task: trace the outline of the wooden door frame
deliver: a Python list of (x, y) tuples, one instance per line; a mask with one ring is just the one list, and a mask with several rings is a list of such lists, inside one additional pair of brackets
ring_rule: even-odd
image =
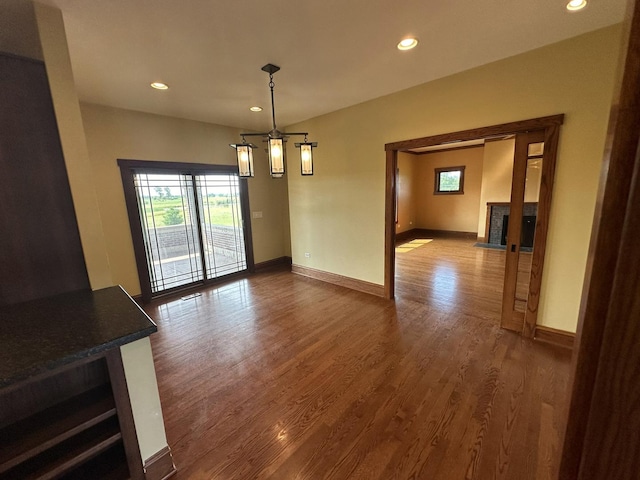
[(533, 337), (536, 323), (548, 227), (553, 183), (559, 136), (559, 129), (565, 119), (563, 114), (549, 116), (442, 134), (389, 143), (385, 145), (386, 157), (385, 208), (384, 285), (384, 297), (393, 300), (395, 292), (395, 242), (396, 174), (398, 152), (418, 148), (460, 141), (464, 141), (544, 130), (545, 145), (540, 192), (539, 208), (536, 226), (527, 312), (522, 333), (528, 337)]
[(638, 209), (640, 202), (640, 0), (633, 0), (628, 3), (616, 89), (614, 94), (604, 155), (600, 188), (597, 200), (577, 331), (573, 362), (572, 389), (559, 476), (561, 480), (586, 480), (608, 478), (623, 480), (636, 479), (640, 468), (639, 448), (640, 408), (637, 401), (640, 360), (637, 343), (640, 336), (640, 303), (637, 298), (640, 291), (640, 250), (637, 245), (640, 228)]
[[(540, 294), (540, 282), (535, 283), (532, 289), (531, 279), (535, 277), (541, 277), (542, 272), (538, 268), (534, 269), (534, 265), (538, 266), (535, 250), (539, 248), (546, 248), (546, 241), (552, 192), (552, 185), (555, 172), (556, 145), (548, 146), (546, 142), (554, 141), (548, 137), (546, 130), (537, 130), (521, 134), (516, 134), (510, 205), (510, 219), (521, 219), (523, 212), (528, 164), (528, 147), (529, 143), (545, 142), (546, 155), (543, 154), (542, 172), (537, 205), (536, 224), (536, 234), (534, 238), (533, 251), (527, 298), (526, 309), (523, 313), (515, 310), (519, 262), (522, 220), (509, 222), (506, 246), (505, 269), (501, 318), (501, 327), (522, 333), (525, 337), (534, 338)], [(541, 258), (544, 260), (544, 251)]]
[(176, 292), (180, 292), (206, 285), (214, 284), (238, 276), (244, 276), (246, 272), (253, 273), (255, 269), (247, 178), (239, 178), (239, 192), (241, 200), (241, 209), (243, 217), (243, 230), (245, 243), (247, 270), (200, 282), (183, 286), (174, 287), (154, 296), (151, 291), (151, 281), (148, 270), (146, 252), (143, 237), (143, 228), (140, 220), (134, 183), (133, 178), (136, 171), (146, 171), (164, 173), (187, 174), (194, 175), (210, 173), (238, 173), (238, 165), (207, 164), (140, 160), (118, 159), (117, 163), (120, 168), (124, 194), (140, 285), (142, 301), (147, 304), (154, 298)]

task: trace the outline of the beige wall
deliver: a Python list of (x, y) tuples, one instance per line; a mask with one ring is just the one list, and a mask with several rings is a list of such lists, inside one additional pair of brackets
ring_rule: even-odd
[[(248, 179), (249, 193), (249, 201), (252, 212), (262, 211), (262, 218), (251, 218), (255, 262), (257, 263), (285, 256), (291, 256), (291, 246), (289, 228), (289, 214), (287, 182), (291, 172), (290, 161), (288, 165), (288, 169), (284, 177), (277, 179), (270, 178), (267, 155), (263, 149), (254, 149), (254, 161), (255, 177)], [(227, 146), (232, 155), (233, 160), (235, 164), (235, 155), (233, 150)], [(233, 141), (228, 143), (238, 143), (238, 138), (236, 134)]]
[[(575, 331), (608, 117), (612, 97), (614, 73), (618, 56), (621, 29), (619, 25), (597, 31), (312, 119), (289, 127), (293, 131), (308, 131), (319, 144), (314, 156), (316, 173), (312, 178), (289, 177), (289, 194), (293, 263), (379, 284), (383, 283), (384, 261), (384, 227), (385, 143), (561, 113), (567, 114), (561, 130), (545, 270), (543, 274), (539, 321), (542, 325)], [(313, 256), (305, 258), (303, 252), (310, 252)]]
[(77, 93), (73, 77), (61, 11), (55, 8), (35, 3), (36, 18), (58, 129), (77, 220), (88, 275), (92, 289), (105, 288), (113, 284), (99, 208), (92, 178), (92, 174)]
[(397, 204), (398, 221), (396, 224), (396, 233), (401, 233), (416, 228), (415, 185), (414, 181), (416, 173), (415, 169), (416, 161), (419, 157), (408, 153), (400, 152), (398, 156), (398, 166), (397, 191), (398, 206)]
[[(116, 159), (148, 160), (218, 164), (233, 164), (235, 160), (234, 150), (228, 145), (239, 140), (239, 129), (174, 118), (83, 103), (81, 108), (97, 194), (104, 225), (104, 235), (111, 264), (112, 274), (115, 282), (123, 285), (131, 295), (140, 294), (140, 289), (120, 174)], [(255, 178), (248, 179), (251, 212), (262, 212), (262, 218), (251, 218), (255, 261), (260, 262), (286, 255), (288, 247), (287, 185), (285, 179), (271, 179), (268, 173), (266, 155), (261, 151), (256, 151), (255, 168)]]
[[(416, 194), (415, 198), (418, 228), (437, 230), (464, 232), (476, 232), (478, 221), (478, 212), (482, 179), (483, 147), (437, 152), (418, 156), (416, 162)], [(445, 167), (454, 167), (464, 165), (464, 194), (434, 195), (435, 169)]]
[(482, 182), (479, 206), (478, 225), (477, 224), (478, 237), (484, 237), (486, 233), (486, 225), (487, 203), (510, 202), (515, 142), (515, 138), (503, 140), (486, 142), (484, 147), (483, 162)]

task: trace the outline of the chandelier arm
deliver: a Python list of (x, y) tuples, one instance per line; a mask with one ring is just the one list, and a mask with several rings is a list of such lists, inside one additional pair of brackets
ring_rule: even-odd
[[(309, 132), (281, 132), (283, 136), (287, 137), (292, 136), (307, 136)], [(262, 133), (241, 133), (240, 135), (241, 137), (246, 136), (257, 136), (268, 137), (270, 132), (266, 132)]]

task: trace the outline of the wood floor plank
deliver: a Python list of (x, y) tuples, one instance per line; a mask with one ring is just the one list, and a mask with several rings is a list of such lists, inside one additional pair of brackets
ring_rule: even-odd
[(277, 270), (273, 270), (207, 289), (198, 297), (166, 301), (145, 308), (159, 326), (152, 344), (168, 439), (178, 470), (177, 479), (445, 479), (522, 479), (553, 478), (558, 470), (560, 433), (564, 424), (562, 408), (567, 393), (570, 356), (564, 349), (541, 345), (499, 328), (504, 252), (473, 247), (469, 240), (441, 238), (397, 256), (396, 302)]

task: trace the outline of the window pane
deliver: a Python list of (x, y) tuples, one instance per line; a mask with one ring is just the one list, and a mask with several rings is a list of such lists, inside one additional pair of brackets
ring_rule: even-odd
[(541, 142), (537, 143), (532, 143), (528, 145), (528, 155), (529, 157), (534, 156), (541, 156), (543, 155), (544, 147), (544, 142)]
[(171, 288), (196, 282), (203, 279), (199, 242), (195, 210), (195, 202), (190, 175), (136, 173), (134, 179), (143, 234), (152, 293), (158, 293)]
[(446, 192), (452, 192), (460, 190), (461, 171), (446, 171), (444, 172), (440, 172), (439, 191)]
[(241, 206), (239, 179), (237, 174), (224, 174), (202, 174), (195, 177), (201, 216), (201, 226), (204, 244), (206, 271), (207, 278), (215, 278), (247, 269)]

